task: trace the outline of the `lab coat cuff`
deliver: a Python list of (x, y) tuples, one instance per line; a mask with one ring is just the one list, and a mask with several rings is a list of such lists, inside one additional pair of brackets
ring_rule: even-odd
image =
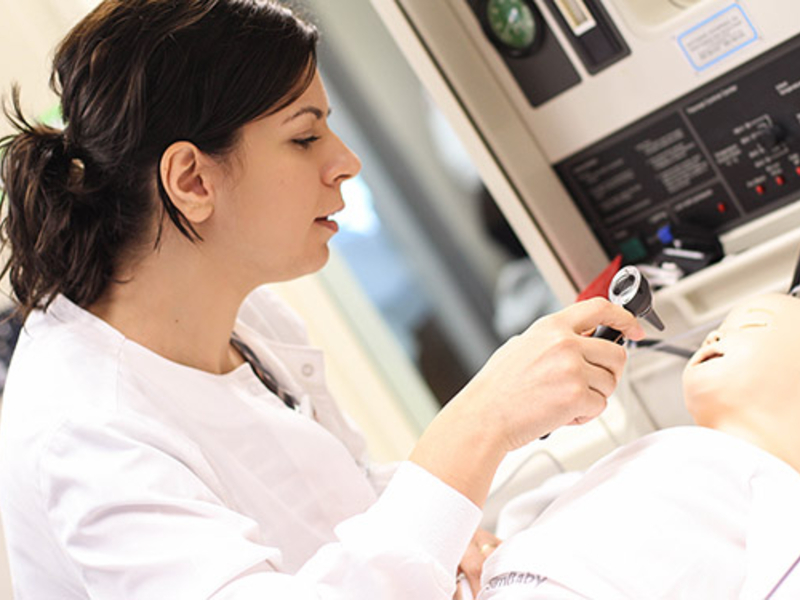
[(453, 578), (482, 517), (482, 511), (467, 498), (418, 465), (410, 462), (403, 462), (399, 466), (394, 476), (378, 501), (370, 510), (377, 519), (372, 524), (379, 523), (388, 528), (387, 535), (405, 545), (411, 545), (431, 556), (444, 570), (449, 578)]

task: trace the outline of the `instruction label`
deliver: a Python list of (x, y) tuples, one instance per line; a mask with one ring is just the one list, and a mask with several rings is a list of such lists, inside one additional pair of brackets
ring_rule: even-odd
[(705, 20), (678, 36), (678, 44), (695, 70), (701, 71), (720, 61), (757, 40), (758, 34), (740, 4), (733, 4)]

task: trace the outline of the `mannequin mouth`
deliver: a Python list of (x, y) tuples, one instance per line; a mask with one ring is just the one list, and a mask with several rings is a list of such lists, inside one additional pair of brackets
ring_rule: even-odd
[(707, 348), (698, 353), (697, 357), (694, 361), (694, 366), (698, 365), (703, 364), (716, 359), (723, 357), (724, 353), (714, 348)]

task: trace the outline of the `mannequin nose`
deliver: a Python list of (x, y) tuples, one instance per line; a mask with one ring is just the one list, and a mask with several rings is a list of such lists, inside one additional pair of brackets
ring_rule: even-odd
[(703, 346), (706, 346), (710, 344), (715, 343), (721, 340), (721, 335), (718, 330), (714, 330), (709, 333), (706, 337), (703, 343)]

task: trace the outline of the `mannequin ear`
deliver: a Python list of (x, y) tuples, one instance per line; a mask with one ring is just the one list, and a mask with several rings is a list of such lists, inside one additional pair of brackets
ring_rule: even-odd
[(216, 163), (193, 144), (186, 141), (179, 141), (170, 145), (161, 157), (160, 170), (162, 184), (174, 205), (192, 225), (204, 222), (213, 214), (216, 201), (214, 179), (218, 172)]

